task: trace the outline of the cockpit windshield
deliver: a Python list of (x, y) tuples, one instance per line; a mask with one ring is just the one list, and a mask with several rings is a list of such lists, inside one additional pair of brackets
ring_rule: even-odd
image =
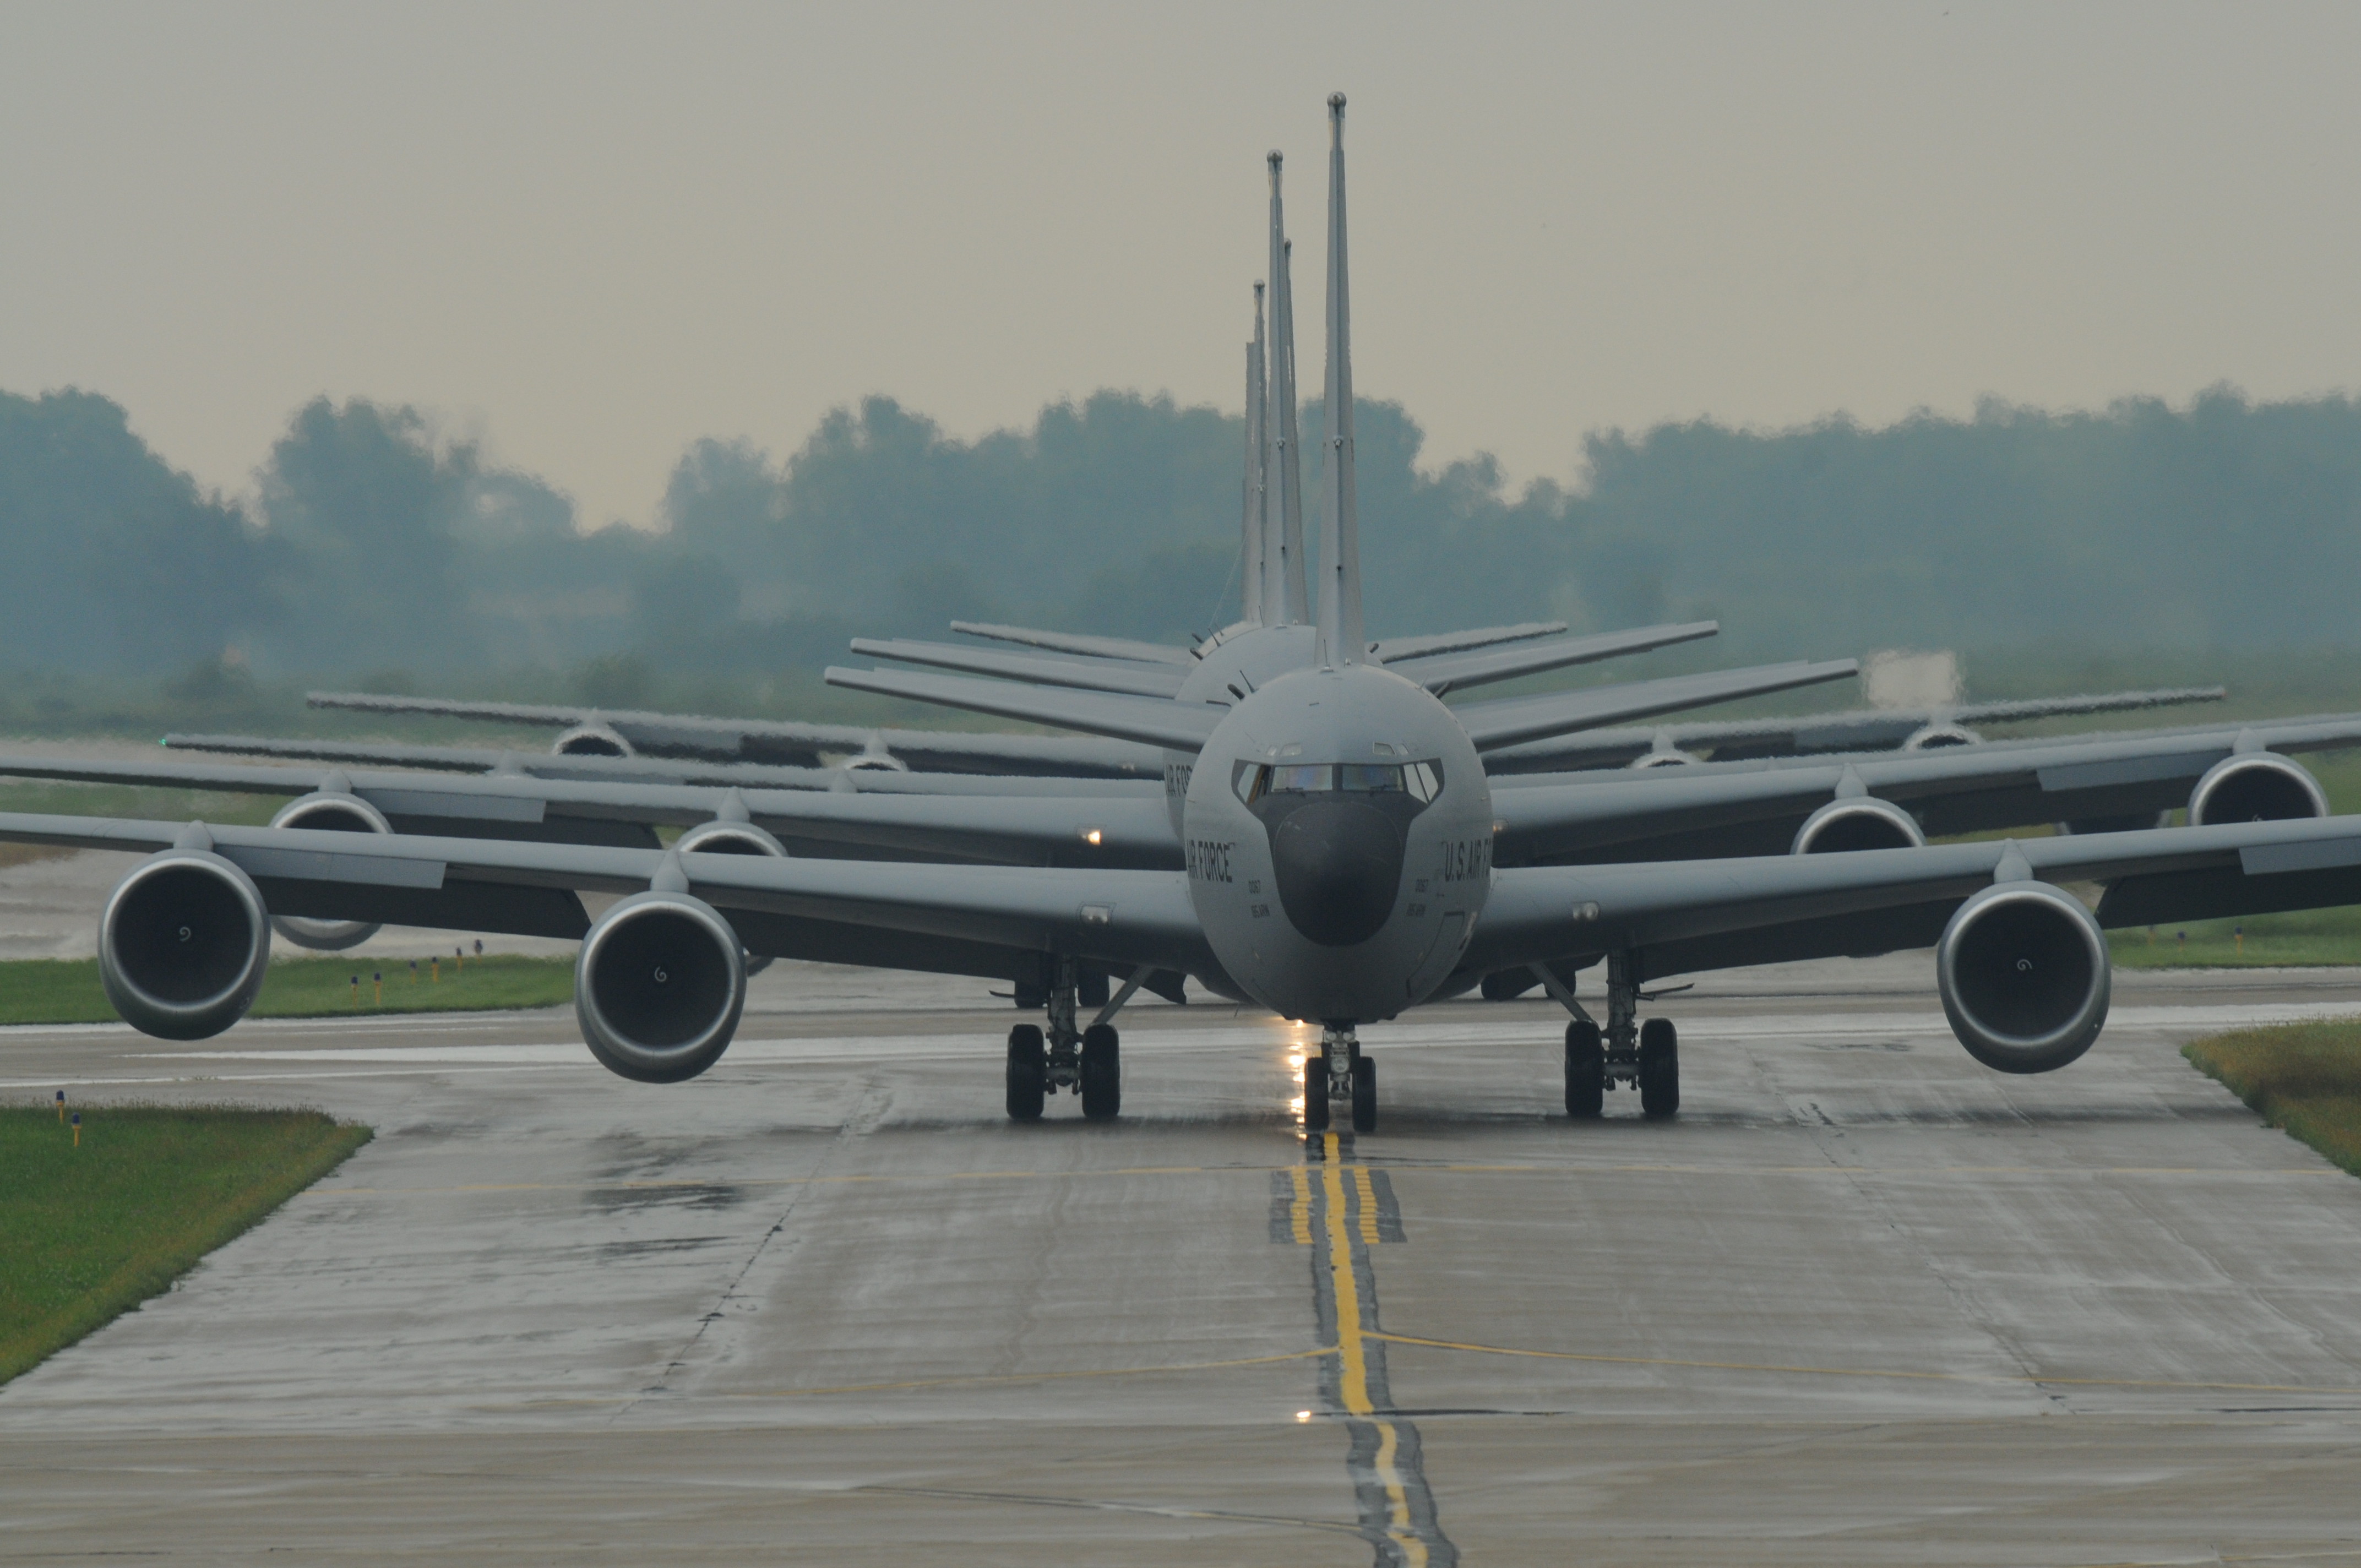
[(1438, 764), (1427, 762), (1407, 763), (1328, 763), (1240, 764), (1235, 782), (1240, 799), (1251, 804), (1269, 795), (1340, 791), (1354, 793), (1407, 793), (1422, 803), (1432, 801), (1442, 787)]

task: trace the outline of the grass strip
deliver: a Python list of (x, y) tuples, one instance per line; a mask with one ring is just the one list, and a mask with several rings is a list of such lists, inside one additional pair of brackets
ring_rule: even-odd
[[(413, 974), (408, 959), (306, 958), (274, 960), (252, 1013), (252, 1016), (293, 1017), (544, 1007), (566, 1003), (573, 995), (573, 959), (489, 956), (456, 964), (452, 959), (420, 959)], [(114, 1022), (117, 1015), (104, 995), (94, 960), (24, 960), (0, 963), (0, 1025)]]
[(2134, 928), (2109, 933), (2114, 966), (2133, 969), (2348, 966), (2361, 963), (2361, 908), (2345, 907), (2186, 923), (2152, 928)]
[(372, 1136), (368, 1127), (341, 1124), (318, 1111), (132, 1104), (81, 1106), (80, 1143), (51, 1105), (0, 1107), (0, 1180), (8, 1198), (0, 1207), (0, 1382), (5, 1382), (165, 1289), (206, 1255), (241, 1234), (342, 1162)]
[(2201, 1070), (2223, 1083), (2267, 1119), (2349, 1173), (2361, 1177), (2361, 1019), (2299, 1023), (2243, 1030), (2199, 1040), (2183, 1047), (2183, 1055)]

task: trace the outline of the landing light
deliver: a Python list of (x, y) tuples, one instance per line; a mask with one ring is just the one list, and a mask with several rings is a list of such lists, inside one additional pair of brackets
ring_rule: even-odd
[(1082, 830), (1081, 837), (1085, 842), (1094, 847), (1102, 844), (1104, 836), (1102, 828), (1093, 828)]
[(1312, 1412), (1306, 1410), (1300, 1410), (1294, 1414), (1296, 1421), (1300, 1423), (1308, 1423), (1312, 1419)]

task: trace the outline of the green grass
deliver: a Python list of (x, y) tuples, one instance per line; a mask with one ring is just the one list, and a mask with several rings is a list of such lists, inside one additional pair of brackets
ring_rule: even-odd
[(2287, 1025), (2235, 1032), (2194, 1042), (2183, 1048), (2183, 1055), (2200, 1069), (2222, 1082), (2273, 1124), (2350, 1173), (2361, 1176), (2361, 1021), (2345, 1020)]
[[(572, 999), (573, 959), (499, 956), (469, 959), (456, 971), (450, 959), (441, 959), (439, 982), (428, 962), (421, 959), (414, 982), (407, 960), (307, 958), (274, 961), (251, 1015), (284, 1017), (542, 1007), (565, 1003)], [(95, 959), (29, 960), (0, 963), (0, 1025), (62, 1024), (114, 1021), (117, 1015), (104, 995)], [(378, 998), (377, 974), (383, 975), (381, 1005)], [(359, 978), (357, 1006), (351, 981)]]
[(0, 1179), (7, 1198), (0, 1206), (0, 1382), (11, 1378), (164, 1289), (206, 1254), (234, 1238), (343, 1161), (372, 1136), (368, 1128), (340, 1124), (319, 1112), (192, 1107), (84, 1105), (79, 1144), (50, 1106), (0, 1107)]
[[(2147, 928), (2122, 929), (2109, 934), (2114, 961), (2120, 968), (2273, 967), (2341, 966), (2361, 964), (2361, 907), (2345, 907), (2176, 924), (2155, 928), (2153, 941)], [(2243, 943), (2235, 935), (2243, 927)]]

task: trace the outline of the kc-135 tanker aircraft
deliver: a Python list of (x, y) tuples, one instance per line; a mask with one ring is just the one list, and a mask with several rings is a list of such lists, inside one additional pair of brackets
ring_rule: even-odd
[[(1668, 1020), (1637, 1018), (1649, 981), (1719, 967), (1932, 945), (1945, 1012), (1968, 1051), (1999, 1071), (2048, 1072), (2089, 1049), (2107, 1014), (2109, 963), (2102, 927), (2361, 901), (2361, 818), (2327, 817), (2316, 785), (2279, 751), (2351, 740), (2349, 722), (2169, 740), (2049, 742), (1788, 765), (1710, 764), (1604, 784), (1494, 783), (1485, 755), (1564, 729), (1567, 694), (1458, 708), (1372, 654), (1360, 625), (1342, 95), (1331, 99), (1325, 441), (1317, 607), (1295, 658), (1275, 656), (1217, 699), (837, 671), (837, 681), (1034, 719), (1167, 752), (1167, 803), (1122, 795), (916, 797), (911, 806), (1096, 815), (1133, 801), (1166, 815), (1179, 865), (904, 863), (647, 847), (0, 814), (0, 839), (152, 851), (112, 894), (100, 920), (101, 970), (110, 999), (129, 1022), (167, 1038), (204, 1037), (236, 1023), (260, 989), (273, 916), (578, 937), (577, 1008), (590, 1051), (618, 1074), (651, 1083), (687, 1080), (719, 1060), (739, 1024), (748, 952), (1031, 981), (1045, 993), (1049, 1029), (1020, 1024), (1006, 1040), (1006, 1109), (1030, 1119), (1053, 1088), (1072, 1087), (1091, 1117), (1120, 1110), (1118, 1011), (1140, 987), (1187, 974), (1215, 992), (1323, 1025), (1323, 1051), (1306, 1063), (1306, 1123), (1320, 1127), (1341, 1099), (1359, 1129), (1375, 1127), (1378, 1078), (1356, 1029), (1495, 975), (1522, 971), (1568, 1007), (1564, 1094), (1571, 1115), (1595, 1116), (1610, 1084), (1634, 1083), (1650, 1115), (1678, 1109), (1677, 1044)], [(2123, 811), (2149, 811), (2203, 757), (2190, 827), (1931, 847), (1891, 796), (1958, 790), (1941, 769), (1986, 752), (2015, 759), (2001, 795), (2071, 795)], [(1770, 820), (1818, 792), (1806, 821), (1839, 822), (1856, 852), (1681, 860), (1604, 859), (1619, 842)], [(1566, 977), (1604, 959), (1608, 984), (1603, 1025), (1575, 1000)], [(1086, 1026), (1079, 1013), (1085, 972), (1123, 978)], [(1087, 817), (1059, 828), (1088, 856), (1109, 837)], [(990, 836), (981, 820), (924, 847), (949, 855)], [(2105, 883), (2095, 915), (2056, 883)], [(842, 793), (805, 798), (873, 808), (894, 797)], [(624, 895), (593, 924), (579, 894)], [(1500, 865), (1504, 845), (1529, 861), (1592, 856), (1581, 863)], [(752, 826), (742, 793), (713, 818)], [(503, 780), (436, 781), (463, 794)]]

